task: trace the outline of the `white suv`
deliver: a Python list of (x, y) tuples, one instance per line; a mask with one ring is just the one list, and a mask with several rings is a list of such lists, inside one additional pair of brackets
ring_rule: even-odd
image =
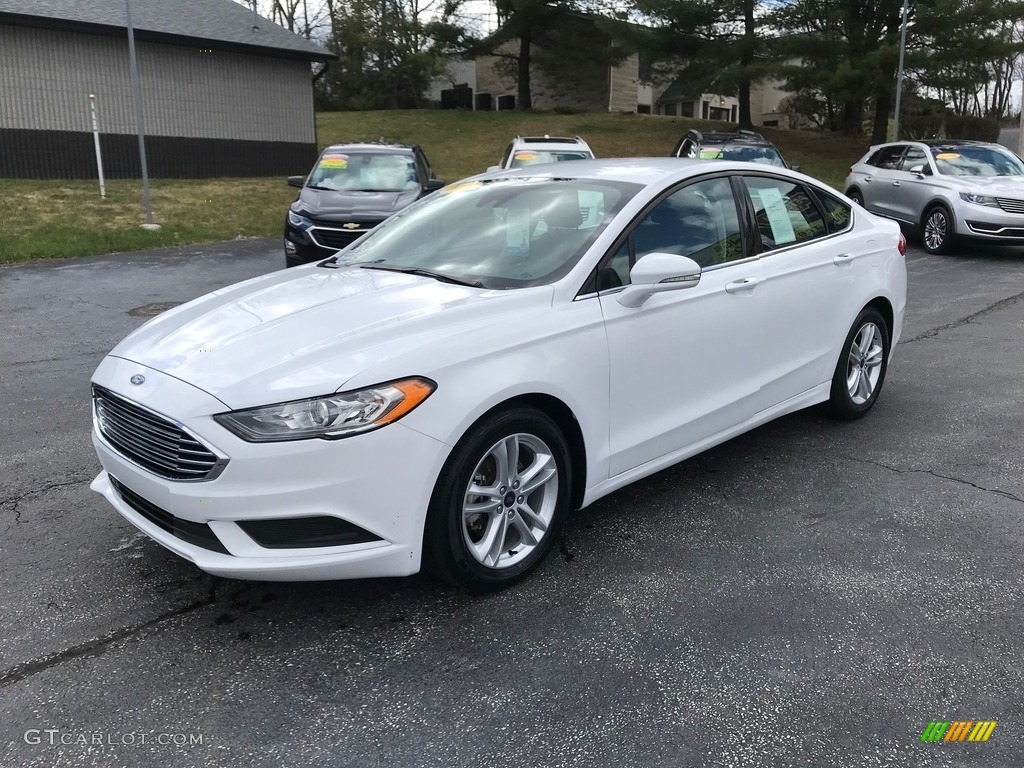
[(570, 160), (591, 159), (595, 157), (587, 143), (581, 137), (553, 137), (546, 135), (540, 137), (516, 137), (506, 148), (498, 165), (490, 166), (487, 172)]

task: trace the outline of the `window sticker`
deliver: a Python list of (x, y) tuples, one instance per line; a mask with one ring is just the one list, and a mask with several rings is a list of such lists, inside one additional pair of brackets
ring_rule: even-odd
[(699, 159), (722, 159), (723, 155), (721, 150), (705, 150), (701, 149), (699, 153)]
[(577, 194), (582, 217), (582, 221), (579, 227), (581, 229), (589, 229), (598, 225), (603, 218), (604, 212), (603, 208), (604, 200), (604, 194), (598, 191), (588, 190), (579, 190)]
[(441, 188), (438, 193), (442, 195), (450, 195), (471, 190), (482, 186), (481, 182), (473, 181), (475, 182), (466, 182), (449, 185)]
[(340, 169), (344, 169), (348, 167), (348, 156), (343, 154), (333, 154), (331, 155), (325, 155), (320, 162), (320, 168)]
[(528, 208), (508, 208), (506, 218), (506, 249), (508, 257), (521, 258), (528, 258), (530, 253), (530, 212)]
[(776, 188), (769, 187), (756, 190), (772, 230), (775, 242), (780, 245), (796, 242), (796, 236), (790, 216), (780, 190)]
[(936, 160), (954, 160), (959, 159), (961, 155), (959, 153), (951, 152), (944, 152), (936, 155)]
[(530, 150), (521, 150), (514, 153), (514, 158), (521, 160), (533, 160), (537, 158), (537, 152)]

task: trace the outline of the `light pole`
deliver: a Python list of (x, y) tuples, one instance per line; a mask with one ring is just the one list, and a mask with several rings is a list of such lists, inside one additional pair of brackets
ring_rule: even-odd
[(159, 225), (154, 224), (149, 184), (147, 163), (144, 137), (145, 133), (141, 86), (138, 69), (135, 48), (134, 31), (131, 18), (130, 0), (125, 0), (127, 35), (128, 33), (130, 65), (130, 77), (133, 90), (143, 188), (144, 202), (146, 213), (146, 223), (142, 226), (147, 229), (158, 229)]
[(893, 131), (893, 141), (899, 141), (899, 127), (902, 91), (904, 75), (904, 62), (906, 43), (907, 24), (908, 14), (908, 0), (903, 0), (902, 14), (901, 35), (898, 70)]

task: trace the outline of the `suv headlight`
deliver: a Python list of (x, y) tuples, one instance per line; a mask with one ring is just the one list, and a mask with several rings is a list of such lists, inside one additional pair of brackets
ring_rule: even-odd
[(962, 200), (969, 203), (990, 207), (1000, 207), (995, 197), (966, 192), (962, 192), (958, 194)]
[(274, 442), (316, 438), (336, 439), (373, 430), (398, 420), (423, 402), (436, 388), (436, 384), (428, 379), (414, 377), (353, 391), (218, 414), (213, 417), (217, 422), (247, 442)]
[(312, 226), (312, 221), (306, 217), (292, 210), (289, 210), (287, 215), (288, 221), (292, 226), (299, 228), (304, 228)]

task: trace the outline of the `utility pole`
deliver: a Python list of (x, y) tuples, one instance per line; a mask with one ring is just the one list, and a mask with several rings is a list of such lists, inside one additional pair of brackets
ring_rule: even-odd
[(903, 0), (901, 32), (901, 39), (899, 57), (893, 133), (893, 141), (899, 141), (899, 124), (900, 120), (902, 91), (904, 76), (904, 66), (908, 13), (908, 0)]
[(149, 185), (148, 170), (144, 138), (145, 133), (141, 86), (135, 49), (134, 30), (131, 18), (131, 9), (130, 0), (125, 0), (126, 18), (126, 24), (128, 36), (130, 64), (130, 77), (133, 91), (142, 179), (144, 202), (146, 214), (146, 223), (142, 226), (147, 229), (159, 229), (159, 225), (154, 223), (152, 205)]

